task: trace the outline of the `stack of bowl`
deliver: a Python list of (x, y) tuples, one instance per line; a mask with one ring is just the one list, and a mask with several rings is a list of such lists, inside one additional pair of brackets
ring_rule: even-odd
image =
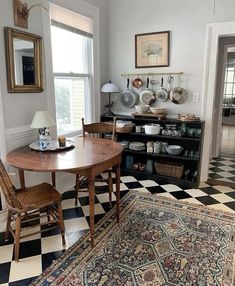
[(167, 113), (165, 108), (155, 107), (150, 107), (150, 109), (152, 113), (157, 115), (160, 119), (165, 119), (166, 117), (166, 115)]

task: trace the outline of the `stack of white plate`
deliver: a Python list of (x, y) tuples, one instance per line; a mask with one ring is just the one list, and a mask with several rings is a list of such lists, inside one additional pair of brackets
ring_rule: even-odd
[(128, 148), (129, 144), (129, 141), (123, 141), (125, 140), (119, 142), (122, 146), (124, 148)]
[(146, 147), (145, 148), (145, 143), (141, 142), (131, 142), (129, 145), (129, 149), (137, 151), (144, 151)]

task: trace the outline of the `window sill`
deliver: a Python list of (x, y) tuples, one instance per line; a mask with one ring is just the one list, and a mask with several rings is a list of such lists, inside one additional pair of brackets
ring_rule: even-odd
[(77, 130), (69, 132), (65, 133), (62, 133), (57, 136), (65, 136), (66, 138), (70, 137), (81, 136), (82, 134), (82, 130)]

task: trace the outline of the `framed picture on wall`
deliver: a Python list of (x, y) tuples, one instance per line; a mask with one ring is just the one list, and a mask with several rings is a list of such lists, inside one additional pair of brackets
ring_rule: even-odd
[(164, 32), (159, 32), (140, 34), (135, 34), (135, 68), (139, 68), (164, 67), (169, 66), (169, 60), (170, 38), (170, 31), (162, 31)]

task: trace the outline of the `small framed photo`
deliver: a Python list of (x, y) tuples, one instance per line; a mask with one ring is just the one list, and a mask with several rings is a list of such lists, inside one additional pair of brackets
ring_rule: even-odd
[(164, 67), (169, 66), (169, 60), (170, 38), (170, 31), (162, 31), (164, 32), (159, 32), (140, 34), (135, 34), (135, 68), (139, 68)]

